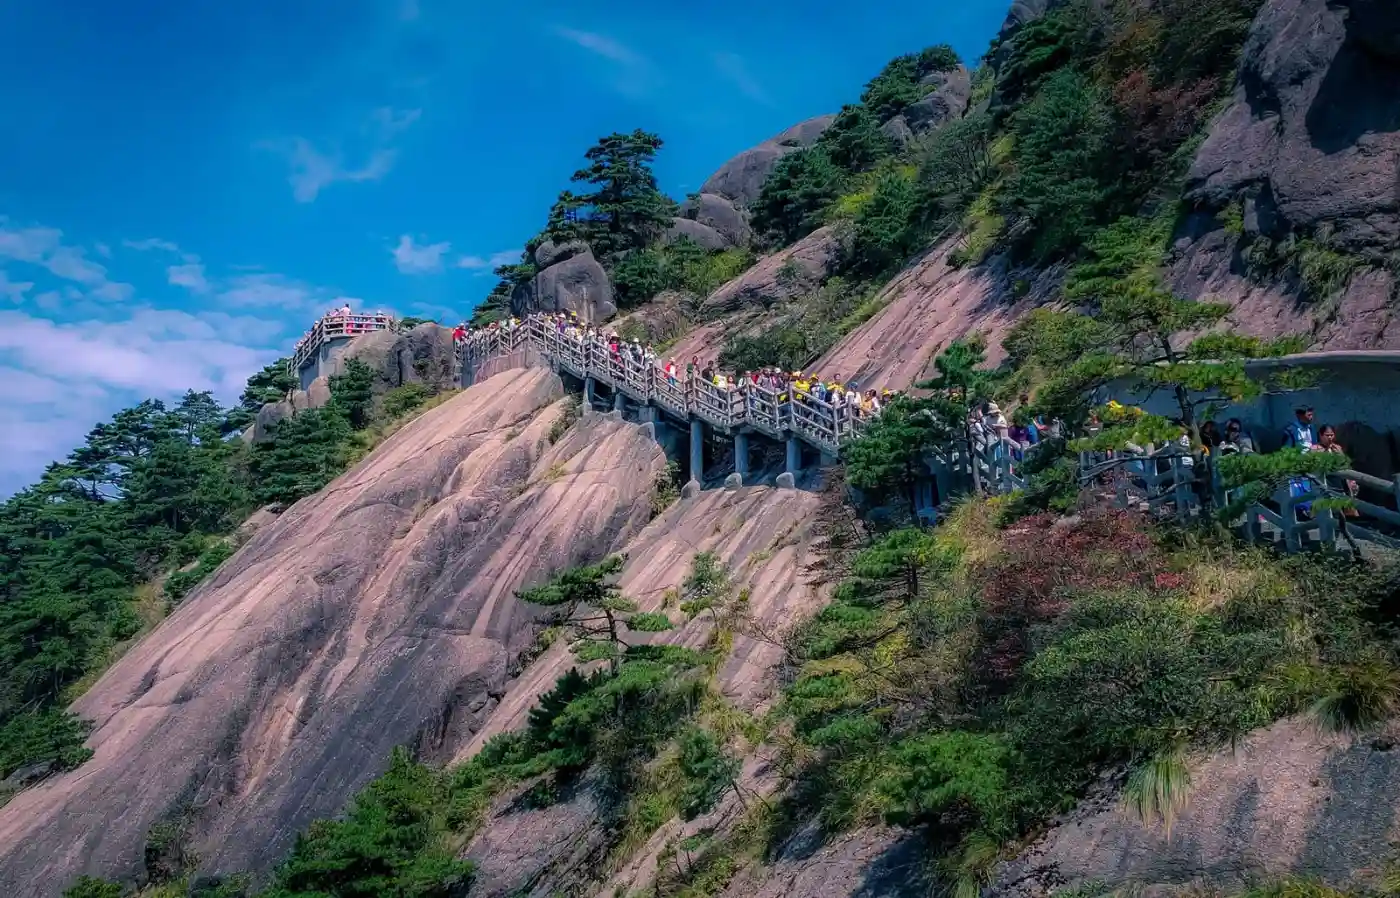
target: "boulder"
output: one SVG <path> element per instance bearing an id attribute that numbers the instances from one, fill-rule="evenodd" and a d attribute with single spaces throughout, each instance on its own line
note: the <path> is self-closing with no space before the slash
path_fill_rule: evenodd
<path id="1" fill-rule="evenodd" d="M 933 73 L 924 80 L 933 86 L 933 90 L 923 98 L 905 109 L 900 117 L 904 120 L 913 135 L 923 135 L 953 119 L 960 118 L 966 111 L 972 92 L 971 77 L 966 67 L 961 66 L 949 72 Z"/>
<path id="2" fill-rule="evenodd" d="M 763 183 L 780 158 L 795 149 L 812 145 L 835 120 L 836 115 L 823 115 L 797 124 L 753 148 L 740 153 L 720 167 L 701 187 L 701 194 L 713 194 L 727 198 L 739 206 L 749 206 L 757 199 Z"/>
<path id="3" fill-rule="evenodd" d="M 558 244 L 547 240 L 536 248 L 533 255 L 538 268 L 543 269 L 583 253 L 590 252 L 590 248 L 586 242 L 581 240 L 573 240 Z"/>
<path id="4" fill-rule="evenodd" d="M 770 142 L 789 148 L 804 148 L 815 144 L 822 135 L 836 119 L 837 114 L 826 114 L 803 121 L 791 127 L 772 138 Z"/>
<path id="5" fill-rule="evenodd" d="M 1343 250 L 1386 250 L 1400 241 L 1400 93 L 1393 88 L 1400 76 L 1400 60 L 1375 51 L 1388 46 L 1387 23 L 1394 27 L 1397 14 L 1393 4 L 1351 0 L 1349 9 L 1321 0 L 1271 0 L 1256 18 L 1243 51 L 1239 77 L 1231 104 L 1212 126 L 1189 171 L 1186 197 L 1207 211 L 1217 211 L 1237 201 L 1248 205 L 1251 236 L 1279 239 L 1292 233 L 1310 235 L 1325 227 Z"/>
<path id="6" fill-rule="evenodd" d="M 833 273 L 841 255 L 842 246 L 832 227 L 824 227 L 785 249 L 765 257 L 739 277 L 723 285 L 704 301 L 702 312 L 706 319 L 754 307 L 763 307 L 809 293 L 818 287 Z"/>
<path id="7" fill-rule="evenodd" d="M 988 55 L 989 62 L 997 69 L 1005 62 L 1009 51 L 1009 42 L 1020 28 L 1032 21 L 1040 18 L 1053 9 L 1062 4 L 1065 0 L 1013 0 L 1006 16 L 995 40 L 993 49 Z"/>
<path id="8" fill-rule="evenodd" d="M 606 321 L 616 314 L 612 288 L 606 272 L 589 249 L 581 252 L 540 271 L 531 281 L 516 289 L 511 299 L 513 313 L 522 316 L 539 311 L 573 311 L 583 320 L 590 323 Z"/>
<path id="9" fill-rule="evenodd" d="M 291 401 L 285 400 L 275 403 L 269 403 L 262 406 L 259 410 L 250 429 L 249 441 L 253 443 L 263 442 L 270 438 L 274 427 L 283 420 L 294 415 L 296 410 Z"/>
<path id="10" fill-rule="evenodd" d="M 721 196 L 708 193 L 701 193 L 682 204 L 681 215 L 714 229 L 736 246 L 745 246 L 751 243 L 753 235 L 747 213 L 736 207 L 732 201 Z"/>
<path id="11" fill-rule="evenodd" d="M 30 764 L 16 769 L 0 783 L 0 793 L 17 791 L 41 781 L 48 777 L 53 771 L 56 765 L 52 760 Z"/>
<path id="12" fill-rule="evenodd" d="M 730 241 L 716 229 L 689 218 L 676 217 L 663 236 L 666 242 L 672 242 L 686 237 L 707 250 L 721 250 L 730 246 Z"/>
<path id="13" fill-rule="evenodd" d="M 883 125 L 880 130 L 897 145 L 902 147 L 911 141 L 915 136 L 908 122 L 903 115 L 896 115 Z"/>

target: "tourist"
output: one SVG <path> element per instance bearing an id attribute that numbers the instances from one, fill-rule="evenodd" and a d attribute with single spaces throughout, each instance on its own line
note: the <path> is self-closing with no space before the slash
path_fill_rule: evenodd
<path id="1" fill-rule="evenodd" d="M 1341 455 L 1345 455 L 1345 448 L 1336 440 L 1336 429 L 1330 425 L 1323 425 L 1318 432 L 1318 440 L 1311 451 L 1332 453 Z M 1359 493 L 1359 484 L 1354 480 L 1348 478 L 1345 482 L 1347 494 L 1354 499 Z M 1358 511 L 1353 507 L 1348 507 L 1345 511 L 1346 516 L 1356 516 Z"/>
<path id="2" fill-rule="evenodd" d="M 1316 441 L 1313 428 L 1314 412 L 1313 408 L 1306 406 L 1300 406 L 1295 411 L 1295 421 L 1289 424 L 1284 431 L 1284 446 L 1302 449 L 1306 451 L 1312 447 Z"/>
<path id="3" fill-rule="evenodd" d="M 1256 450 L 1252 439 L 1243 429 L 1242 423 L 1239 418 L 1231 418 L 1226 425 L 1225 432 L 1218 449 L 1218 455 L 1223 456 L 1237 454 L 1253 454 Z"/>

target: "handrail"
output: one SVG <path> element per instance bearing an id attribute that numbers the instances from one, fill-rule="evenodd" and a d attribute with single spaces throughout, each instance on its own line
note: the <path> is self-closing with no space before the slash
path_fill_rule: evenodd
<path id="1" fill-rule="evenodd" d="M 792 396 L 748 382 L 720 387 L 694 376 L 669 376 L 656 365 L 649 365 L 585 337 L 566 335 L 539 318 L 515 326 L 474 333 L 457 346 L 463 360 L 477 361 L 502 353 L 503 346 L 514 349 L 528 340 L 549 361 L 577 376 L 601 381 L 640 402 L 654 403 L 675 414 L 697 417 L 724 431 L 747 426 L 776 438 L 794 434 L 833 456 L 839 454 L 840 441 L 856 434 L 865 421 L 851 405 L 836 406 L 805 393 Z"/>
<path id="2" fill-rule="evenodd" d="M 1302 475 L 1296 479 L 1308 485 L 1298 496 L 1285 485 L 1270 500 L 1277 510 L 1262 502 L 1250 503 L 1244 510 L 1242 523 L 1237 521 L 1246 539 L 1254 543 L 1263 537 L 1265 523 L 1277 533 L 1286 552 L 1302 551 L 1306 537 L 1313 537 L 1325 548 L 1332 548 L 1341 537 L 1354 545 L 1357 539 L 1392 549 L 1400 549 L 1400 539 L 1367 525 L 1381 524 L 1400 529 L 1400 512 L 1351 496 L 1347 488 L 1338 488 L 1328 481 L 1351 481 L 1400 500 L 1400 474 L 1389 480 L 1349 469 L 1318 476 Z M 1119 468 L 1115 479 L 1116 504 L 1126 507 L 1129 488 L 1135 490 L 1151 511 L 1172 505 L 1180 521 L 1205 512 L 1196 486 L 1204 482 L 1217 507 L 1226 508 L 1230 498 L 1210 457 L 1196 460 L 1179 446 L 1169 445 L 1153 451 L 1151 447 L 1139 452 L 1117 450 L 1115 458 L 1095 461 L 1093 452 L 1080 453 L 1080 483 L 1086 485 Z M 1312 513 L 1300 521 L 1298 510 L 1322 499 L 1347 498 L 1349 514 L 1340 516 L 1330 506 L 1312 507 Z M 1159 460 L 1168 460 L 1169 470 L 1157 471 Z"/>
<path id="3" fill-rule="evenodd" d="M 320 318 L 298 342 L 294 353 L 292 365 L 293 371 L 299 371 L 309 359 L 313 358 L 325 342 L 334 339 L 358 336 L 391 328 L 394 320 L 392 316 L 385 314 L 351 314 L 331 313 Z"/>

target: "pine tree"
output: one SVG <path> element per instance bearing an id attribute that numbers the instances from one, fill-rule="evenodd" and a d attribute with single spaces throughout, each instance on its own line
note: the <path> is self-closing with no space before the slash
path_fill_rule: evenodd
<path id="1" fill-rule="evenodd" d="M 599 258 L 611 259 L 626 252 L 644 248 L 668 225 L 675 212 L 675 204 L 661 193 L 651 165 L 663 142 L 658 136 L 636 129 L 631 134 L 615 133 L 605 136 L 584 154 L 590 164 L 574 173 L 571 180 L 577 183 L 591 185 L 593 189 L 575 196 L 566 194 L 572 207 L 587 214 L 586 222 L 581 223 L 582 232 Z"/>
<path id="2" fill-rule="evenodd" d="M 615 579 L 626 560 L 621 556 L 612 556 L 597 564 L 566 570 L 542 585 L 518 591 L 516 595 L 521 601 L 555 610 L 551 621 L 564 629 L 571 648 L 580 661 L 608 660 L 611 675 L 617 676 L 627 645 L 623 637 L 627 631 L 656 632 L 670 629 L 672 625 L 664 614 L 640 612 L 635 602 L 624 596 Z"/>

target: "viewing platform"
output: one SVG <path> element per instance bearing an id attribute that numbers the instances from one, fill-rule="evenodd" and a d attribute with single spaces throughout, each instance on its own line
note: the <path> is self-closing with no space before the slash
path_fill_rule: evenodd
<path id="1" fill-rule="evenodd" d="M 350 339 L 377 331 L 388 330 L 394 326 L 394 318 L 387 314 L 361 314 L 334 312 L 323 315 L 297 343 L 292 360 L 292 368 L 298 377 L 300 388 L 304 390 L 309 388 L 311 382 L 328 371 L 330 366 Z"/>

